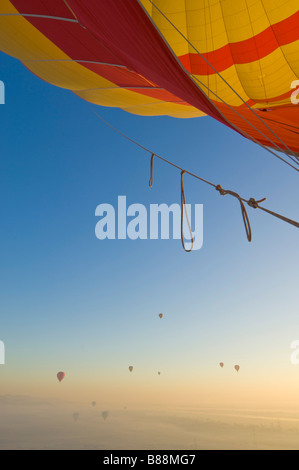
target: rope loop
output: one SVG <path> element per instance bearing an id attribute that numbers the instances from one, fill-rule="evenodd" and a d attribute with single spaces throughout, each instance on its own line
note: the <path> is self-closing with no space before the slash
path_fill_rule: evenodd
<path id="1" fill-rule="evenodd" d="M 228 194 L 238 199 L 240 206 L 243 220 L 247 238 L 250 243 L 252 240 L 252 234 L 251 227 L 248 215 L 245 206 L 241 197 L 239 194 L 233 191 L 228 190 L 224 190 L 220 184 L 219 184 L 215 187 L 218 192 L 223 196 Z"/>
<path id="2" fill-rule="evenodd" d="M 153 152 L 151 156 L 150 169 L 150 175 L 149 186 L 152 187 L 153 183 L 153 160 L 155 155 Z"/>
<path id="3" fill-rule="evenodd" d="M 252 234 L 250 222 L 245 206 L 240 197 L 239 199 L 243 220 L 247 237 L 248 241 L 251 242 L 252 240 Z"/>
<path id="4" fill-rule="evenodd" d="M 185 197 L 184 188 L 183 176 L 186 170 L 182 170 L 181 173 L 181 237 L 182 245 L 183 247 L 186 252 L 191 252 L 193 248 L 194 242 L 193 234 L 191 228 L 191 227 L 188 216 Z M 187 221 L 188 227 L 191 237 L 191 248 L 188 250 L 185 246 L 183 230 L 183 226 L 184 210 L 185 212 L 186 219 Z"/>

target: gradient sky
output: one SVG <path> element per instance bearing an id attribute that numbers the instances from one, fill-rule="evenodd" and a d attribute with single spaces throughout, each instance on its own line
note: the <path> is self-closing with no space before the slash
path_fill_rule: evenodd
<path id="1" fill-rule="evenodd" d="M 0 338 L 6 346 L 6 365 L 0 366 L 1 394 L 44 396 L 87 402 L 100 396 L 105 404 L 130 404 L 146 406 L 156 404 L 265 406 L 296 406 L 299 392 L 299 366 L 290 364 L 291 342 L 299 338 L 298 291 L 298 229 L 260 211 L 247 208 L 253 231 L 253 243 L 247 242 L 238 202 L 229 196 L 221 197 L 213 188 L 185 175 L 186 202 L 204 204 L 204 242 L 201 250 L 190 253 L 183 252 L 180 240 L 98 240 L 95 235 L 95 210 L 98 204 L 109 203 L 116 207 L 118 195 L 126 195 L 128 204 L 180 203 L 180 172 L 155 159 L 153 188 L 148 188 L 150 156 L 100 122 L 86 103 L 68 91 L 54 87 L 37 78 L 15 59 L 0 54 L 0 78 L 5 84 L 6 104 L 0 106 L 1 121 L 0 194 L 1 217 L 0 276 Z M 138 117 L 117 109 L 96 107 L 101 116 L 123 132 L 158 154 L 224 188 L 239 192 L 244 197 L 267 198 L 264 206 L 298 221 L 298 174 L 267 152 L 210 118 L 183 120 L 165 117 Z M 67 376 L 61 384 L 57 383 L 56 372 L 64 370 Z M 232 368 L 239 363 L 241 368 L 238 374 Z M 132 375 L 128 370 L 129 365 L 135 366 Z M 162 321 L 157 317 L 160 312 L 165 313 Z M 226 363 L 220 370 L 219 361 Z"/>

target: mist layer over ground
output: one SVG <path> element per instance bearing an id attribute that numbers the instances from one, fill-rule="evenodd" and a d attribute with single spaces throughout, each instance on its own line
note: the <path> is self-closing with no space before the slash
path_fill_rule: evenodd
<path id="1" fill-rule="evenodd" d="M 299 410 L 273 410 L 193 408 L 171 408 L 135 409 L 125 406 L 108 410 L 99 403 L 85 405 L 52 400 L 42 400 L 30 397 L 5 395 L 0 397 L 0 449 L 54 449 L 143 450 L 168 450 L 243 449 L 299 449 Z"/>

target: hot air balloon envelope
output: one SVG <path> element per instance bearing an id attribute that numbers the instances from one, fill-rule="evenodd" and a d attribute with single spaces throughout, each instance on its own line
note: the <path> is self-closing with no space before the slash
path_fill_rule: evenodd
<path id="1" fill-rule="evenodd" d="M 57 375 L 57 377 L 60 383 L 64 378 L 65 376 L 65 373 L 61 371 L 62 372 L 58 372 Z"/>
<path id="2" fill-rule="evenodd" d="M 139 115 L 166 115 L 185 118 L 208 115 L 258 143 L 276 149 L 299 152 L 298 126 L 299 118 L 299 107 L 292 104 L 291 95 L 297 91 L 290 88 L 299 78 L 298 48 L 299 34 L 299 17 L 298 0 L 256 0 L 248 2 L 244 0 L 161 0 L 154 2 L 146 0 L 99 1 L 65 0 L 0 0 L 0 50 L 22 61 L 35 75 L 52 84 L 70 90 L 83 99 L 99 105 L 117 107 Z"/>

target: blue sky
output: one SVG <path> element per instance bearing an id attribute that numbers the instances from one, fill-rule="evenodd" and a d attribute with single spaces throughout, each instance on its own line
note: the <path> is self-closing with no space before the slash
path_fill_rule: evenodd
<path id="1" fill-rule="evenodd" d="M 256 378 L 264 377 L 265 383 L 281 385 L 277 377 L 285 375 L 289 387 L 298 387 L 295 367 L 289 364 L 289 344 L 299 336 L 298 303 L 298 230 L 260 211 L 247 208 L 254 234 L 252 243 L 247 242 L 238 202 L 229 196 L 221 197 L 213 188 L 185 175 L 186 202 L 204 205 L 204 241 L 202 249 L 188 254 L 183 251 L 180 240 L 98 240 L 95 236 L 95 208 L 102 203 L 117 205 L 118 195 L 126 195 L 128 204 L 180 203 L 180 172 L 161 162 L 154 160 L 154 185 L 148 188 L 150 156 L 111 130 L 94 115 L 88 104 L 70 92 L 50 85 L 37 78 L 15 59 L 0 54 L 0 78 L 5 84 L 6 104 L 0 106 L 1 119 L 0 198 L 1 214 L 0 283 L 1 295 L 0 338 L 6 345 L 7 363 L 2 368 L 5 392 L 58 393 L 48 387 L 58 370 L 65 370 L 68 375 L 85 381 L 84 397 L 88 395 L 88 386 L 97 387 L 97 372 L 105 384 L 107 393 L 127 380 L 127 367 L 132 364 L 149 387 L 155 387 L 157 370 L 163 370 L 165 394 L 180 376 L 185 387 L 181 397 L 203 379 L 209 392 L 218 383 L 218 362 L 222 361 L 232 366 L 239 361 L 244 375 L 244 388 Z M 154 152 L 226 189 L 237 191 L 244 197 L 267 198 L 264 206 L 298 221 L 298 174 L 257 146 L 208 117 L 186 120 L 163 117 L 138 117 L 117 109 L 97 107 L 97 112 L 118 129 Z M 159 312 L 165 313 L 162 321 L 158 317 Z"/>

